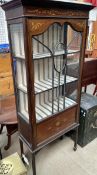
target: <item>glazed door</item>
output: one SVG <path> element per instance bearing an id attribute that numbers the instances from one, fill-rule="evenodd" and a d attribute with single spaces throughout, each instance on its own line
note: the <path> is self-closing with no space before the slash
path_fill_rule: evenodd
<path id="1" fill-rule="evenodd" d="M 33 90 L 35 102 L 34 106 L 34 110 L 36 118 L 36 122 L 40 122 L 46 119 L 55 115 L 56 114 L 66 110 L 76 105 L 77 105 L 78 99 L 78 85 L 80 78 L 80 68 L 81 56 L 82 34 L 82 29 L 80 26 L 76 26 L 77 21 L 76 24 L 72 19 L 72 22 L 63 20 L 28 20 L 28 25 L 30 49 L 30 56 L 32 61 L 33 69 L 32 71 L 34 76 L 33 77 Z"/>

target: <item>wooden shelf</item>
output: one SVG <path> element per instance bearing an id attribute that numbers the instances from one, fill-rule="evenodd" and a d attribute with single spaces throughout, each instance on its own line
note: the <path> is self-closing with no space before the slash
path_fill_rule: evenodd
<path id="1" fill-rule="evenodd" d="M 37 54 L 33 54 L 33 59 L 37 60 L 35 59 L 41 59 L 51 57 L 51 54 L 49 53 L 35 53 Z M 65 51 L 63 50 L 58 50 L 60 51 L 56 51 L 54 55 L 54 56 L 58 56 L 66 54 L 65 53 Z M 67 54 L 71 55 L 69 54 L 74 54 L 80 52 L 79 50 L 69 50 L 68 49 Z"/>
<path id="2" fill-rule="evenodd" d="M 35 84 L 35 93 L 37 94 L 38 93 L 42 93 L 40 92 L 46 91 L 52 89 L 52 79 L 48 78 L 50 79 L 44 80 L 43 80 L 35 82 L 34 86 Z M 69 83 L 76 81 L 77 81 L 77 78 L 72 77 L 67 75 L 66 78 L 66 84 Z M 58 77 L 55 77 L 54 80 L 54 88 L 58 87 Z M 64 75 L 61 75 L 60 78 L 60 86 L 64 84 Z"/>
<path id="3" fill-rule="evenodd" d="M 48 90 L 52 89 L 52 79 L 48 78 L 50 79 L 38 81 L 34 83 L 35 87 L 35 94 L 37 94 Z M 78 80 L 77 78 L 73 77 L 67 75 L 66 78 L 66 84 L 69 83 L 74 82 Z M 18 90 L 19 89 L 25 93 L 27 93 L 27 87 L 21 84 L 18 86 Z M 55 77 L 54 80 L 54 88 L 58 87 L 58 77 Z M 60 85 L 61 87 L 64 83 L 64 75 L 61 75 L 60 80 Z"/>
<path id="4" fill-rule="evenodd" d="M 18 55 L 14 56 L 14 58 L 19 59 L 21 59 L 25 61 L 25 56 L 23 55 Z"/>
<path id="5" fill-rule="evenodd" d="M 49 101 L 45 103 L 40 104 L 36 104 L 35 111 L 36 109 L 36 121 L 39 122 L 46 119 L 46 118 L 50 117 L 50 116 L 60 112 L 64 110 L 64 106 L 63 105 L 64 101 L 63 97 L 60 97 L 59 100 L 59 111 L 58 108 L 58 98 L 55 98 L 57 99 L 53 101 L 54 104 L 54 111 L 52 115 L 52 102 L 52 101 Z M 65 109 L 68 108 L 69 108 L 77 104 L 75 101 L 69 98 L 65 97 Z M 27 111 L 25 111 L 27 110 L 23 108 L 20 112 L 19 112 L 21 116 L 25 116 L 23 118 L 27 120 L 29 120 L 29 116 Z"/>
<path id="6" fill-rule="evenodd" d="M 23 92 L 27 94 L 27 87 L 21 84 L 17 87 L 17 88 Z"/>
<path id="7" fill-rule="evenodd" d="M 42 105 L 40 104 L 36 106 L 36 116 L 37 122 L 39 122 L 44 119 L 46 119 L 46 118 L 51 116 L 52 114 L 52 101 L 50 102 L 49 100 L 48 103 L 43 103 Z M 54 114 L 56 114 L 57 113 L 64 110 L 63 103 L 64 99 L 61 97 L 60 96 L 59 103 L 60 101 L 59 108 L 59 112 L 58 110 L 58 99 L 54 100 Z M 77 104 L 77 103 L 69 98 L 65 97 L 65 109 L 68 108 L 72 107 L 72 106 Z"/>
<path id="8" fill-rule="evenodd" d="M 33 59 L 37 60 L 40 59 L 51 57 L 51 54 L 49 53 L 37 53 L 33 54 Z M 65 51 L 63 50 L 58 50 L 60 51 L 56 51 L 54 55 L 54 56 L 58 56 L 66 54 L 65 53 Z M 73 54 L 78 53 L 81 51 L 79 50 L 68 50 L 67 54 L 69 55 Z M 25 60 L 25 56 L 21 55 L 17 55 L 15 56 L 14 57 L 14 58 L 19 59 Z"/>

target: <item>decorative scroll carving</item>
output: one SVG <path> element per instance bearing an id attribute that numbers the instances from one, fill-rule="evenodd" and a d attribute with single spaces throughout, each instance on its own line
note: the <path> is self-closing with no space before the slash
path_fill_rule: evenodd
<path id="1" fill-rule="evenodd" d="M 74 17 L 86 17 L 87 19 L 88 15 L 88 12 L 75 9 L 77 10 L 75 11 L 76 10 L 72 10 L 68 9 L 70 10 L 64 9 L 55 9 L 49 8 L 51 9 L 47 8 L 37 8 L 39 9 L 36 8 L 30 7 L 26 9 L 25 13 L 27 13 L 27 15 L 36 16 L 45 16 L 43 17 L 50 16 L 54 16 L 52 17 L 57 16 L 72 17 L 76 16 Z"/>
<path id="2" fill-rule="evenodd" d="M 40 34 L 46 31 L 48 27 L 54 23 L 57 23 L 61 26 L 66 23 L 70 25 L 74 30 L 81 32 L 83 31 L 86 25 L 86 21 L 85 20 L 81 20 L 67 19 L 47 19 L 49 20 L 43 19 L 38 20 L 40 19 L 29 19 L 28 22 L 28 29 L 31 34 L 34 35 Z"/>
<path id="3" fill-rule="evenodd" d="M 82 20 L 84 21 L 79 20 L 75 21 L 77 20 L 72 20 L 69 22 L 71 26 L 72 26 L 74 30 L 80 31 L 80 32 L 84 30 L 86 23 L 86 21 Z M 79 21 L 79 22 L 78 23 L 78 21 Z"/>

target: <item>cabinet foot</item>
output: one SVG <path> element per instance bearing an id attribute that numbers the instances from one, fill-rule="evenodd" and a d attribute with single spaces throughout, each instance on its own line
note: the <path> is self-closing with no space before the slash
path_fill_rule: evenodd
<path id="1" fill-rule="evenodd" d="M 2 159 L 2 155 L 1 150 L 0 148 L 0 159 Z"/>
<path id="2" fill-rule="evenodd" d="M 78 136 L 78 126 L 75 130 L 75 137 L 74 142 L 74 146 L 73 150 L 76 151 L 77 150 L 77 146 Z"/>
<path id="3" fill-rule="evenodd" d="M 77 149 L 77 145 L 76 147 L 74 146 L 73 150 L 76 151 Z"/>
<path id="4" fill-rule="evenodd" d="M 19 139 L 20 144 L 21 156 L 22 158 L 22 154 L 24 153 L 23 145 L 23 141 L 22 143 L 21 139 Z"/>
<path id="5" fill-rule="evenodd" d="M 1 134 L 4 126 L 5 125 L 1 124 L 0 133 Z"/>
<path id="6" fill-rule="evenodd" d="M 63 140 L 64 139 L 64 135 L 60 137 L 60 140 Z"/>
<path id="7" fill-rule="evenodd" d="M 6 146 L 3 148 L 6 150 L 8 150 L 11 145 L 11 135 L 10 134 L 6 135 L 8 136 L 8 142 Z"/>

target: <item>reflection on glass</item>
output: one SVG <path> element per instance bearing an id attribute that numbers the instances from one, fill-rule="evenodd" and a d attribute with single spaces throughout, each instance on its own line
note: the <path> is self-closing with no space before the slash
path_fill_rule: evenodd
<path id="1" fill-rule="evenodd" d="M 24 43 L 23 28 L 23 24 L 19 23 L 21 24 L 14 24 L 10 25 L 11 40 L 12 46 L 13 56 L 20 57 L 21 58 L 25 58 L 24 49 Z"/>
<path id="2" fill-rule="evenodd" d="M 77 32 L 72 29 L 72 27 L 68 26 L 67 33 L 67 47 L 68 53 L 73 53 L 80 52 L 81 42 L 81 33 Z"/>
<path id="3" fill-rule="evenodd" d="M 23 88 L 24 87 L 25 89 L 27 85 L 26 76 L 26 71 L 25 62 L 23 60 L 19 59 L 17 59 L 16 64 L 16 73 L 17 83 L 18 87 L 22 87 Z"/>
<path id="4" fill-rule="evenodd" d="M 18 112 L 21 113 L 23 118 L 28 119 L 28 106 L 27 91 L 27 85 L 26 76 L 26 72 L 25 61 L 22 59 L 17 58 L 19 59 L 14 59 L 14 67 L 15 79 L 15 83 L 17 88 L 18 96 L 18 105 L 19 107 Z"/>
<path id="5" fill-rule="evenodd" d="M 68 54 L 67 57 L 67 75 L 70 76 L 74 77 L 79 79 L 79 75 L 80 69 L 79 71 L 80 67 L 79 68 L 80 61 L 80 57 L 81 41 L 81 33 L 74 31 L 69 25 L 68 28 L 68 33 L 67 37 L 68 35 L 67 40 L 68 40 L 67 45 L 67 50 L 70 50 L 68 51 L 72 50 L 72 53 Z M 68 98 L 74 99 L 77 103 L 77 98 L 78 88 L 77 90 L 78 86 L 78 82 L 73 82 L 67 85 L 66 86 L 66 95 L 70 97 Z"/>

